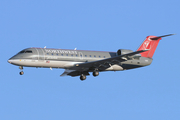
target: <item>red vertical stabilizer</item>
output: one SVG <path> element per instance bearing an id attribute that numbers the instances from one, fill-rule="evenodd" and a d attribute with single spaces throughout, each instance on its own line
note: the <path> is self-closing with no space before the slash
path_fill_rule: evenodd
<path id="1" fill-rule="evenodd" d="M 142 57 L 145 57 L 152 58 L 157 46 L 158 46 L 158 44 L 161 39 L 161 37 L 153 36 L 147 36 L 143 43 L 141 45 L 138 49 L 137 51 L 143 50 L 147 50 L 148 48 L 148 51 L 140 53 Z"/>

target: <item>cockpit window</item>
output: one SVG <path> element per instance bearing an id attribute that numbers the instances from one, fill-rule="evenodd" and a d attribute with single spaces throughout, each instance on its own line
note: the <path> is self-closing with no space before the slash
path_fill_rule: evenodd
<path id="1" fill-rule="evenodd" d="M 21 52 L 18 53 L 24 53 L 26 51 L 24 50 L 21 51 Z"/>
<path id="2" fill-rule="evenodd" d="M 26 50 L 23 50 L 18 53 L 32 53 L 32 51 L 30 50 L 24 51 Z"/>
<path id="3" fill-rule="evenodd" d="M 28 50 L 26 51 L 24 52 L 26 53 L 32 53 L 32 51 Z"/>

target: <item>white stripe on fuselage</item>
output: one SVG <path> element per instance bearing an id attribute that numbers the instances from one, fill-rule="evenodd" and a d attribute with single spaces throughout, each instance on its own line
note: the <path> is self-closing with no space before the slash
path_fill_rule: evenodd
<path id="1" fill-rule="evenodd" d="M 21 59 L 15 59 L 11 60 L 8 60 L 9 63 L 20 66 L 32 67 L 53 68 L 60 68 L 67 69 L 74 66 L 76 64 L 84 63 L 85 62 L 80 62 L 64 61 L 56 61 L 52 60 L 54 61 L 46 60 L 37 60 Z M 121 66 L 117 65 L 114 65 L 110 66 L 110 67 L 105 70 L 107 71 L 116 71 L 123 70 L 123 68 Z"/>
<path id="2" fill-rule="evenodd" d="M 15 59 L 7 61 L 12 64 L 20 66 L 33 67 L 44 67 L 59 68 L 68 68 L 74 66 L 74 64 L 78 64 L 83 62 L 79 62 L 65 61 L 58 61 L 42 60 L 37 60 L 21 59 Z"/>

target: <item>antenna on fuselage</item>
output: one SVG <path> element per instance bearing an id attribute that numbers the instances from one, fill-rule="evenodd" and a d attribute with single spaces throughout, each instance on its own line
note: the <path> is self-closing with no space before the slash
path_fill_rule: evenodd
<path id="1" fill-rule="evenodd" d="M 47 46 L 43 47 L 46 48 L 46 47 Z"/>
<path id="2" fill-rule="evenodd" d="M 78 48 L 73 49 L 76 50 Z"/>

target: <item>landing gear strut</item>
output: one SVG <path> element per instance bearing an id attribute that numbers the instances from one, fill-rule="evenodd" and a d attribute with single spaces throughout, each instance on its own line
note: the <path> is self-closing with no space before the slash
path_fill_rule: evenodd
<path id="1" fill-rule="evenodd" d="M 19 69 L 22 71 L 18 74 L 23 75 L 24 74 L 23 70 L 23 66 L 19 66 Z"/>
<path id="2" fill-rule="evenodd" d="M 80 81 L 81 79 L 82 81 L 86 79 L 86 76 L 82 74 L 80 77 Z"/>
<path id="3" fill-rule="evenodd" d="M 99 72 L 98 71 L 94 71 L 93 74 L 94 78 L 95 77 L 99 75 Z"/>

